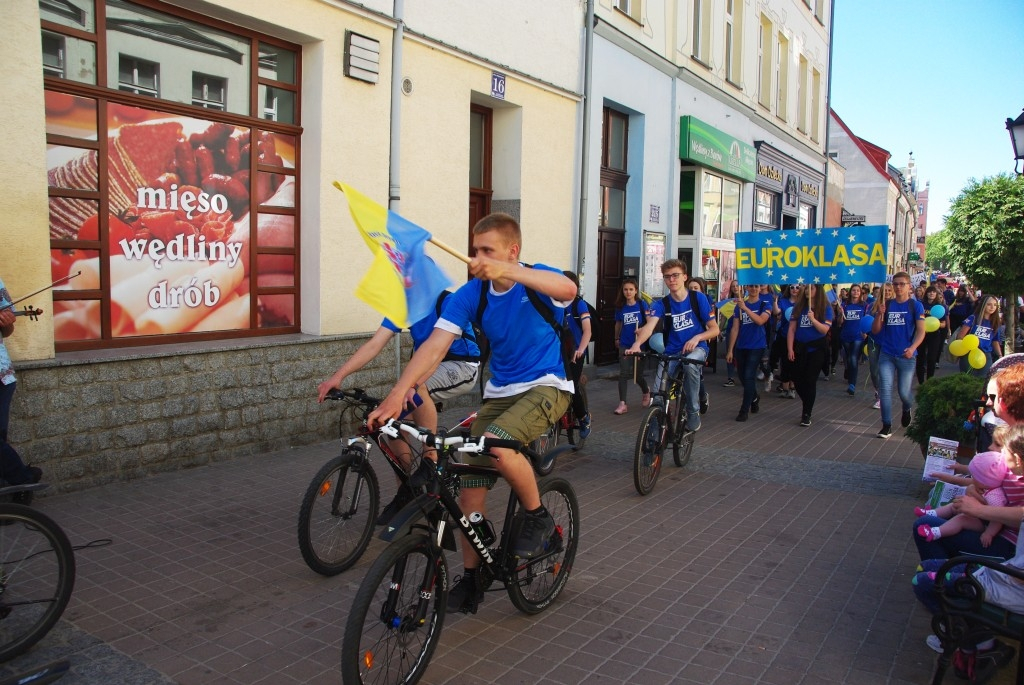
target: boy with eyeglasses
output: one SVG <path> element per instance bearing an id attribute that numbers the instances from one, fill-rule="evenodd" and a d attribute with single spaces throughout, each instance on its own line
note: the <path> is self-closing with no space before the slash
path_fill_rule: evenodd
<path id="1" fill-rule="evenodd" d="M 877 436 L 883 440 L 892 436 L 892 392 L 894 377 L 897 382 L 897 388 L 902 404 L 901 426 L 906 427 L 911 423 L 911 410 L 913 399 L 911 387 L 916 369 L 916 359 L 917 349 L 925 338 L 924 309 L 920 302 L 910 297 L 910 278 L 907 272 L 898 272 L 892 279 L 895 295 L 894 299 L 880 302 L 872 326 L 872 333 L 876 335 L 880 348 L 878 365 L 880 410 L 883 425 Z"/>

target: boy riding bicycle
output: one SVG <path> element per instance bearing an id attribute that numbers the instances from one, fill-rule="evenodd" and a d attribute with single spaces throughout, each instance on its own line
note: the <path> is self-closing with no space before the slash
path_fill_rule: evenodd
<path id="1" fill-rule="evenodd" d="M 371 428 L 397 416 L 416 381 L 442 358 L 458 334 L 475 322 L 481 326 L 491 345 L 490 365 L 492 376 L 484 391 L 484 401 L 471 434 L 530 442 L 548 429 L 569 408 L 574 384 L 566 378 L 558 334 L 532 302 L 528 290 L 538 293 L 541 306 L 550 307 L 556 321 L 561 321 L 564 309 L 576 294 L 575 284 L 558 270 L 543 265 L 525 266 L 519 262 L 523 242 L 519 225 L 510 215 L 495 213 L 482 218 L 473 229 L 474 258 L 468 266 L 473 278 L 447 300 L 432 335 L 417 349 L 392 392 L 367 419 Z M 554 531 L 554 521 L 542 505 L 533 468 L 524 456 L 510 449 L 492 449 L 495 459 L 488 457 L 467 457 L 467 461 L 494 465 L 518 497 L 525 514 L 513 523 L 513 553 L 525 559 L 540 554 Z M 475 583 L 479 558 L 469 545 L 463 544 L 464 576 L 449 594 L 449 607 L 460 610 L 465 603 L 479 604 L 484 590 Z M 484 512 L 487 491 L 495 484 L 492 479 L 473 479 L 462 482 L 460 505 L 465 512 Z M 480 322 L 475 320 L 484 303 Z M 482 288 L 487 288 L 484 300 L 481 296 Z"/>

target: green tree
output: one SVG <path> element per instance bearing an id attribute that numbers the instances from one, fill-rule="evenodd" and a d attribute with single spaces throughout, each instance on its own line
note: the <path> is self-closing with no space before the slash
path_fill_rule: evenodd
<path id="1" fill-rule="evenodd" d="M 925 260 L 931 269 L 945 272 L 954 268 L 954 264 L 950 253 L 948 240 L 949 235 L 945 228 L 939 232 L 928 234 L 926 240 Z"/>
<path id="2" fill-rule="evenodd" d="M 972 179 L 953 202 L 950 215 L 946 219 L 946 231 L 950 255 L 954 263 L 974 286 L 986 292 L 1003 295 L 1011 305 L 1007 309 L 1007 332 L 1015 331 L 1017 293 L 1024 292 L 1024 176 L 1000 175 L 979 181 Z M 1014 337 L 1011 332 L 1007 336 L 1008 347 L 1011 352 Z"/>

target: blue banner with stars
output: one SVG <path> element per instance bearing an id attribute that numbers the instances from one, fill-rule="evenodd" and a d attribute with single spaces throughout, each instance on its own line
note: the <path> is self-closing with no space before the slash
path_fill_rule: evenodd
<path id="1" fill-rule="evenodd" d="M 826 228 L 741 232 L 735 234 L 737 280 L 742 284 L 783 284 L 881 282 L 886 281 L 888 226 L 881 225 L 841 228 Z"/>

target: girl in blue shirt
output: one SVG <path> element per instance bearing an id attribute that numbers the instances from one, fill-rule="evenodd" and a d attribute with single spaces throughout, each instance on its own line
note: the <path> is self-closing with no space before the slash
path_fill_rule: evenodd
<path id="1" fill-rule="evenodd" d="M 764 300 L 760 298 L 760 285 L 746 285 L 746 299 L 736 298 L 734 311 L 730 321 L 726 360 L 730 365 L 735 361 L 744 391 L 743 398 L 737 421 L 746 421 L 750 412 L 757 413 L 759 409 L 759 396 L 756 390 L 756 370 L 766 347 L 765 324 L 771 316 L 771 309 Z"/>
<path id="2" fill-rule="evenodd" d="M 850 288 L 847 296 L 840 305 L 840 313 L 842 325 L 839 335 L 845 360 L 845 369 L 844 376 L 848 383 L 847 393 L 851 396 L 855 394 L 857 383 L 859 361 L 864 340 L 864 334 L 861 328 L 861 323 L 867 312 L 867 306 L 862 300 L 862 290 L 860 284 L 853 284 Z"/>
<path id="3" fill-rule="evenodd" d="M 647 407 L 651 403 L 650 389 L 645 377 L 643 361 L 634 356 L 627 356 L 624 352 L 634 345 L 637 330 L 646 323 L 645 305 L 638 301 L 638 285 L 634 278 L 626 278 L 622 285 L 616 299 L 615 324 L 615 342 L 619 355 L 619 374 L 618 389 L 620 401 L 614 413 L 620 415 L 629 411 L 626 401 L 628 382 L 633 377 L 643 393 L 642 406 Z"/>
<path id="4" fill-rule="evenodd" d="M 793 378 L 796 388 L 796 392 L 802 400 L 802 416 L 799 425 L 803 427 L 811 426 L 811 416 L 816 396 L 816 381 L 822 367 L 827 350 L 826 336 L 831 326 L 833 316 L 831 307 L 827 300 L 824 290 L 815 284 L 809 284 L 809 298 L 800 300 L 794 307 L 789 326 L 787 337 L 788 358 L 793 364 Z"/>
<path id="5" fill-rule="evenodd" d="M 979 349 L 985 353 L 986 363 L 982 369 L 974 369 L 970 366 L 967 355 L 961 356 L 959 360 L 960 371 L 967 372 L 977 376 L 986 376 L 993 361 L 993 350 L 998 356 L 1002 356 L 1001 344 L 1003 336 L 998 299 L 991 295 L 984 295 L 979 298 L 973 314 L 965 319 L 956 336 L 959 340 L 968 334 L 975 334 L 979 339 Z"/>

